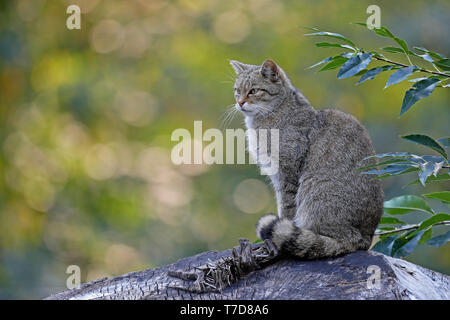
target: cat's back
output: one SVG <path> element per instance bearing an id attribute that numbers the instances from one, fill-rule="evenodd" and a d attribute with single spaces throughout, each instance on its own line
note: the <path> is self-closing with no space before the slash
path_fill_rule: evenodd
<path id="1" fill-rule="evenodd" d="M 366 130 L 359 120 L 357 118 L 350 114 L 338 109 L 326 109 L 318 110 L 319 118 L 321 117 L 322 119 L 325 131 L 329 131 L 331 133 L 341 133 L 343 136 L 343 138 L 354 140 L 359 137 L 364 140 L 370 139 Z"/>
<path id="2" fill-rule="evenodd" d="M 336 109 L 323 109 L 317 111 L 317 116 L 318 128 L 312 138 L 310 152 L 308 158 L 314 162 L 319 161 L 329 169 L 339 170 L 355 168 L 361 160 L 375 153 L 371 140 L 366 130 L 357 118 L 343 111 Z"/>

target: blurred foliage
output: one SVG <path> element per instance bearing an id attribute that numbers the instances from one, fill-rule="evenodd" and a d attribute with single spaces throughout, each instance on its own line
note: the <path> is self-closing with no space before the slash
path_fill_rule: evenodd
<path id="1" fill-rule="evenodd" d="M 259 214 L 276 210 L 273 193 L 255 165 L 173 165 L 170 160 L 171 134 L 177 127 L 193 130 L 193 120 L 202 120 L 204 128 L 219 128 L 227 105 L 234 103 L 232 89 L 233 74 L 227 60 L 232 59 L 255 64 L 271 57 L 286 70 L 293 81 L 317 108 L 336 107 L 353 114 L 367 126 L 378 152 L 397 150 L 419 151 L 396 137 L 414 130 L 434 137 L 448 135 L 449 92 L 442 90 L 417 103 L 414 110 L 397 119 L 400 98 L 408 86 L 401 83 L 379 92 L 387 78 L 380 74 L 370 86 L 355 86 L 350 80 L 337 81 L 333 73 L 316 73 L 308 68 L 322 53 L 297 26 L 311 25 L 345 34 L 363 47 L 385 46 L 375 36 L 347 23 L 353 21 L 366 21 L 368 1 L 181 0 L 177 1 L 154 0 L 112 1 L 88 0 L 13 0 L 0 2 L 0 298 L 40 298 L 65 288 L 67 265 L 80 265 L 82 281 L 158 266 L 209 249 L 224 249 L 236 245 L 239 236 L 255 240 L 254 225 Z M 380 1 L 382 22 L 411 45 L 434 49 L 448 56 L 450 45 L 443 31 L 449 28 L 450 3 L 446 0 L 429 2 L 414 0 Z M 450 274 L 450 253 L 447 245 L 439 248 L 419 247 L 407 260 Z M 387 199 L 407 193 L 420 193 L 420 183 L 401 188 L 411 179 L 402 177 L 383 181 Z M 69 30 L 65 27 L 68 4 L 79 4 L 82 10 L 82 30 Z M 229 127 L 242 127 L 242 119 L 235 119 Z M 429 192 L 439 191 L 430 183 Z"/>

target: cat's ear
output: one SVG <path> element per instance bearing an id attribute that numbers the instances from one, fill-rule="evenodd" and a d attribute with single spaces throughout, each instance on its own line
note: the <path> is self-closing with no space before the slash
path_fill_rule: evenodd
<path id="1" fill-rule="evenodd" d="M 249 67 L 249 65 L 239 62 L 235 60 L 231 60 L 229 61 L 234 70 L 235 70 L 236 74 L 238 74 L 245 70 L 247 70 Z"/>
<path id="2" fill-rule="evenodd" d="M 260 72 L 263 76 L 267 78 L 273 82 L 277 81 L 280 77 L 280 73 L 277 64 L 273 61 L 269 59 L 267 59 L 261 66 Z"/>

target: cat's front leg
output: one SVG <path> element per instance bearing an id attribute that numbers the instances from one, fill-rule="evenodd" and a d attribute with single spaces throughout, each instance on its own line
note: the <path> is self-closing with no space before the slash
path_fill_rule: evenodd
<path id="1" fill-rule="evenodd" d="M 296 195 L 298 191 L 298 185 L 292 181 L 289 181 L 284 173 L 280 172 L 278 175 L 271 177 L 277 200 L 277 209 L 279 218 L 283 218 L 294 219 L 296 212 Z"/>

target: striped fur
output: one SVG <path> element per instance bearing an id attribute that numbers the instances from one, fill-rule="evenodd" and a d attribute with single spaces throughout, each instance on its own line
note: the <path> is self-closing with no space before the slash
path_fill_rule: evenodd
<path id="1" fill-rule="evenodd" d="M 335 109 L 316 110 L 300 90 L 295 88 L 287 75 L 277 64 L 268 59 L 261 65 L 249 65 L 234 61 L 230 61 L 237 74 L 235 84 L 236 108 L 244 113 L 247 129 L 275 129 L 279 131 L 279 171 L 270 177 L 277 199 L 278 216 L 272 215 L 264 215 L 256 225 L 256 234 L 262 239 L 270 239 L 283 252 L 307 259 L 330 257 L 361 249 L 366 251 L 370 246 L 372 237 L 383 213 L 383 193 L 380 182 L 367 175 L 362 174 L 357 168 L 365 165 L 374 164 L 376 160 L 363 160 L 367 157 L 375 154 L 370 138 L 364 127 L 355 117 Z M 257 151 L 258 146 L 249 139 L 249 150 Z"/>
<path id="2" fill-rule="evenodd" d="M 261 239 L 265 240 L 266 239 L 270 239 L 272 236 L 272 231 L 275 224 L 279 219 L 277 215 L 273 214 L 269 214 L 262 216 L 258 221 L 256 225 L 256 230 L 257 236 Z"/>
<path id="3" fill-rule="evenodd" d="M 270 239 L 281 252 L 288 255 L 291 255 L 305 259 L 318 259 L 328 257 L 333 257 L 354 251 L 357 247 L 346 241 L 339 241 L 330 237 L 317 234 L 309 230 L 300 228 L 294 225 L 293 221 L 287 218 L 278 219 L 275 215 L 270 215 L 275 218 L 269 219 L 267 214 L 261 218 L 257 224 L 257 234 L 260 239 Z"/>

